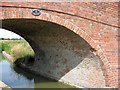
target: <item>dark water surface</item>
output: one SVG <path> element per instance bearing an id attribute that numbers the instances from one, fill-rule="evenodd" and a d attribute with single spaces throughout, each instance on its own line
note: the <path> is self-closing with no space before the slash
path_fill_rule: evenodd
<path id="1" fill-rule="evenodd" d="M 11 63 L 10 62 L 10 61 L 6 59 L 0 54 L 0 67 L 2 71 L 2 73 L 0 75 L 2 75 L 2 79 L 1 77 L 0 80 L 1 80 L 5 83 L 12 88 L 33 88 L 33 89 L 34 90 L 34 88 L 73 88 L 75 88 L 66 84 L 55 81 L 50 79 L 44 78 L 44 77 L 31 74 L 17 67 L 16 67 Z"/>

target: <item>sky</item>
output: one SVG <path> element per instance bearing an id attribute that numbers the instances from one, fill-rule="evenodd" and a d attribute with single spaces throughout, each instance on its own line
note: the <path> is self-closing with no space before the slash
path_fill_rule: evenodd
<path id="1" fill-rule="evenodd" d="M 3 29 L 0 28 L 0 38 L 11 38 L 9 39 L 14 38 L 21 38 L 21 36 L 19 36 L 19 35 L 7 30 Z"/>

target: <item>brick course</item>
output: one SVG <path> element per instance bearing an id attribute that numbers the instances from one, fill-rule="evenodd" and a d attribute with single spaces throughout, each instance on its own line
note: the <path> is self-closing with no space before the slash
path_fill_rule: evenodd
<path id="1" fill-rule="evenodd" d="M 9 19 L 18 18 L 16 19 L 23 18 L 38 19 L 52 22 L 66 27 L 77 34 L 85 40 L 95 49 L 97 54 L 101 59 L 101 60 L 103 63 L 103 71 L 106 78 L 106 86 L 117 87 L 118 83 L 118 79 L 116 78 L 118 75 L 118 69 L 117 71 L 118 65 L 118 28 L 119 30 L 118 21 L 118 3 L 111 2 L 109 3 L 100 3 L 94 2 L 96 3 L 74 2 L 65 2 L 67 3 L 61 2 L 62 3 L 47 2 L 35 3 L 37 2 L 21 3 L 3 2 L 2 5 L 2 12 L 0 12 L 0 18 L 1 20 L 5 19 Z M 33 16 L 31 13 L 31 8 L 40 8 L 41 10 L 41 15 L 39 16 Z M 9 7 L 4 7 L 6 6 L 11 6 Z"/>

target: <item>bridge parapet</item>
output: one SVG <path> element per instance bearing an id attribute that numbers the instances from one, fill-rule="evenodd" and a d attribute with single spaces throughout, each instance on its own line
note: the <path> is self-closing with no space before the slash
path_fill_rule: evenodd
<path id="1" fill-rule="evenodd" d="M 106 77 L 106 85 L 111 86 L 117 86 L 118 80 L 118 28 L 119 30 L 118 21 L 118 3 L 77 3 L 73 2 L 69 3 L 68 2 L 64 3 L 55 3 L 51 2 L 37 3 L 13 3 L 3 2 L 2 5 L 2 12 L 0 12 L 0 18 L 4 21 L 4 19 L 22 19 L 20 18 L 29 19 L 34 19 L 43 20 L 51 22 L 64 26 L 80 36 L 92 46 L 96 51 L 95 53 L 100 57 L 102 62 L 103 62 L 103 70 L 107 70 L 104 72 L 107 72 Z M 41 15 L 39 16 L 33 16 L 31 13 L 32 9 L 33 9 L 36 8 L 40 9 L 41 13 Z M 4 27 L 4 22 L 3 24 Z"/>

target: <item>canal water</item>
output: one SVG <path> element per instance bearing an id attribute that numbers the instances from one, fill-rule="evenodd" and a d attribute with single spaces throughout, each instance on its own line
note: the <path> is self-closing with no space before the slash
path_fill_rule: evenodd
<path id="1" fill-rule="evenodd" d="M 17 67 L 14 66 L 16 65 L 13 65 L 10 61 L 6 59 L 0 54 L 0 66 L 1 70 L 0 71 L 2 70 L 2 72 L 0 72 L 0 75 L 2 75 L 0 79 L 2 81 L 8 85 L 10 87 L 14 89 L 15 88 L 33 88 L 33 89 L 34 90 L 34 88 L 73 88 L 75 88 L 66 84 L 62 83 L 46 78 L 42 77 L 43 76 L 32 75 L 32 74 L 25 71 Z"/>

